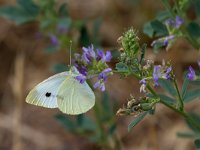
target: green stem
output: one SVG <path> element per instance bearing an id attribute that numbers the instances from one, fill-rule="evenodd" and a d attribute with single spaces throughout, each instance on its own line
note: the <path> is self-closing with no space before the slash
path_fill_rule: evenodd
<path id="1" fill-rule="evenodd" d="M 179 114 L 185 118 L 185 120 L 186 120 L 191 123 L 194 127 L 200 131 L 200 124 L 199 124 L 194 120 L 183 110 L 176 109 L 175 107 L 161 100 L 160 102 L 166 106 Z M 152 94 L 156 97 L 159 97 L 151 87 L 150 85 L 147 85 L 147 88 L 151 93 Z"/>
<path id="2" fill-rule="evenodd" d="M 103 126 L 102 125 L 101 119 L 100 119 L 101 117 L 100 106 L 98 101 L 94 107 L 95 116 L 99 132 L 100 136 L 100 140 L 102 141 L 100 141 L 102 145 L 102 149 L 105 150 L 109 150 L 109 145 L 107 135 L 104 130 Z"/>
<path id="3" fill-rule="evenodd" d="M 178 87 L 177 82 L 175 78 L 173 78 L 174 83 L 176 91 L 178 96 L 177 100 L 178 104 L 178 109 L 181 111 L 183 111 L 184 106 L 183 101 L 180 94 Z"/>

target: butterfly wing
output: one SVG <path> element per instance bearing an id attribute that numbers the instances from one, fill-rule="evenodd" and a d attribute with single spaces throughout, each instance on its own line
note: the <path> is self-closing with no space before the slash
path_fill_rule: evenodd
<path id="1" fill-rule="evenodd" d="M 26 102 L 32 104 L 49 108 L 54 108 L 58 107 L 57 102 L 57 95 L 59 87 L 66 78 L 67 78 L 68 72 L 64 72 L 60 73 L 50 77 L 37 85 L 34 89 L 32 89 L 26 98 Z"/>
<path id="2" fill-rule="evenodd" d="M 83 113 L 87 111 L 93 107 L 95 103 L 95 97 L 94 93 L 86 82 L 85 82 L 82 84 L 81 84 L 72 76 L 68 76 L 67 78 L 62 84 L 59 89 L 58 94 L 58 108 L 63 112 L 67 114 L 75 115 Z"/>

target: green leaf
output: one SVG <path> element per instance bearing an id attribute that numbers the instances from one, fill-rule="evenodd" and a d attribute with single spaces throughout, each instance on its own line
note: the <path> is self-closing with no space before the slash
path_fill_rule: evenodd
<path id="1" fill-rule="evenodd" d="M 200 140 L 198 139 L 194 141 L 196 148 L 196 150 L 200 150 Z"/>
<path id="2" fill-rule="evenodd" d="M 195 8 L 196 15 L 200 17 L 200 1 L 199 0 L 195 0 L 194 6 Z"/>
<path id="3" fill-rule="evenodd" d="M 200 88 L 196 89 L 193 89 L 188 91 L 185 95 L 184 100 L 183 98 L 184 102 L 191 102 L 192 100 L 199 99 L 200 97 Z"/>
<path id="4" fill-rule="evenodd" d="M 176 101 L 172 98 L 168 96 L 160 94 L 157 95 L 159 96 L 161 101 L 165 101 L 164 102 L 169 104 L 172 105 L 176 103 Z"/>
<path id="5" fill-rule="evenodd" d="M 55 116 L 56 120 L 60 123 L 62 124 L 62 126 L 66 127 L 64 128 L 70 131 L 71 132 L 75 132 L 75 131 L 77 127 L 78 126 L 65 115 L 63 114 L 59 114 Z"/>
<path id="6" fill-rule="evenodd" d="M 143 33 L 144 33 L 150 37 L 151 38 L 152 38 L 154 34 L 154 30 L 151 24 L 151 22 L 149 22 L 145 24 L 143 28 Z"/>
<path id="7" fill-rule="evenodd" d="M 199 24 L 196 23 L 196 22 L 192 22 L 188 24 L 187 29 L 191 37 L 193 37 L 195 39 L 196 38 L 200 38 L 200 28 Z"/>
<path id="8" fill-rule="evenodd" d="M 121 62 L 120 62 L 116 64 L 116 69 L 119 71 L 124 72 L 128 72 L 128 66 L 125 64 Z"/>
<path id="9" fill-rule="evenodd" d="M 18 7 L 10 6 L 3 6 L 5 7 L 0 7 L 0 16 L 1 16 L 16 22 L 17 25 L 23 24 L 35 20 L 35 16 L 33 16 L 27 13 L 27 11 L 22 8 Z"/>
<path id="10" fill-rule="evenodd" d="M 132 121 L 128 126 L 128 131 L 129 131 L 141 121 L 145 118 L 144 117 L 148 114 L 148 111 L 147 111 L 143 113 Z"/>
<path id="11" fill-rule="evenodd" d="M 198 124 L 200 124 L 200 116 L 196 114 L 192 113 L 190 113 L 188 114 L 190 118 Z M 200 132 L 195 126 L 188 121 L 186 119 L 187 124 L 190 128 L 191 129 L 196 133 L 199 134 Z"/>
<path id="12" fill-rule="evenodd" d="M 110 104 L 109 96 L 108 92 L 104 92 L 102 98 L 102 109 L 103 109 L 105 114 L 104 115 L 105 118 L 105 115 L 108 120 L 111 116 L 112 118 L 113 112 L 113 111 L 111 107 L 111 102 Z"/>
<path id="13" fill-rule="evenodd" d="M 176 91 L 174 87 L 170 81 L 165 79 L 159 79 L 159 81 L 158 81 L 160 86 L 170 94 L 170 95 L 175 96 L 176 96 Z"/>
<path id="14" fill-rule="evenodd" d="M 187 131 L 189 132 L 177 132 L 177 136 L 183 138 L 195 138 L 200 137 L 200 135 L 197 134 L 193 132 Z"/>
<path id="15" fill-rule="evenodd" d="M 37 15 L 39 14 L 39 10 L 40 11 L 38 6 L 34 4 L 32 0 L 17 0 L 17 5 L 15 6 L 4 6 L 0 7 L 0 16 L 2 16 L 6 18 L 16 22 L 17 26 L 18 25 L 30 22 L 35 20 Z"/>
<path id="16" fill-rule="evenodd" d="M 79 128 L 84 130 L 85 132 L 89 131 L 93 131 L 97 130 L 97 126 L 94 121 L 93 121 L 88 117 L 87 116 L 82 114 L 83 115 L 78 115 L 77 118 L 77 124 Z"/>
<path id="17" fill-rule="evenodd" d="M 120 52 L 119 51 L 114 49 L 115 50 L 109 50 L 111 51 L 112 59 L 119 59 L 120 55 Z"/>
<path id="18" fill-rule="evenodd" d="M 68 8 L 68 7 L 67 3 L 63 3 L 60 7 L 58 11 L 58 13 L 60 17 L 64 17 L 69 15 Z"/>
<path id="19" fill-rule="evenodd" d="M 29 15 L 36 16 L 39 14 L 39 7 L 35 4 L 34 4 L 32 0 L 17 0 L 17 4 L 23 8 L 25 11 L 26 9 L 26 11 Z"/>
<path id="20" fill-rule="evenodd" d="M 151 25 L 154 31 L 155 36 L 157 37 L 161 36 L 165 36 L 168 35 L 168 31 L 165 25 L 161 22 L 157 20 L 153 20 L 152 22 L 151 20 Z"/>
<path id="21" fill-rule="evenodd" d="M 182 87 L 181 94 L 183 99 L 184 99 L 187 92 L 187 88 L 189 84 L 189 81 L 185 75 L 184 81 Z"/>
<path id="22" fill-rule="evenodd" d="M 156 19 L 162 22 L 166 20 L 167 19 L 172 17 L 170 12 L 167 10 L 159 12 L 156 16 Z"/>
<path id="23" fill-rule="evenodd" d="M 199 85 L 200 87 L 200 80 L 195 80 L 197 81 L 190 81 L 190 84 L 195 85 Z"/>
<path id="24" fill-rule="evenodd" d="M 80 46 L 87 46 L 91 44 L 90 37 L 87 29 L 85 25 L 84 24 L 80 30 L 80 35 L 81 33 L 79 41 L 80 42 Z"/>

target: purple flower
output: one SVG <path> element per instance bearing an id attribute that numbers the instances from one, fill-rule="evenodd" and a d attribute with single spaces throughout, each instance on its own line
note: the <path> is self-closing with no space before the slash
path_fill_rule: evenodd
<path id="1" fill-rule="evenodd" d="M 82 48 L 84 52 L 82 56 L 83 60 L 87 63 L 90 64 L 88 63 L 92 63 L 91 62 L 96 56 L 95 51 L 94 53 L 93 45 L 89 46 L 88 48 L 84 47 Z"/>
<path id="2" fill-rule="evenodd" d="M 180 16 L 176 16 L 175 20 L 171 19 L 166 20 L 165 23 L 166 25 L 171 27 L 174 28 L 178 29 L 184 22 L 184 21 Z"/>
<path id="3" fill-rule="evenodd" d="M 110 62 L 112 58 L 112 55 L 110 51 L 106 51 L 105 58 L 104 57 L 105 62 Z"/>
<path id="4" fill-rule="evenodd" d="M 105 91 L 105 85 L 103 81 L 102 80 L 98 80 L 93 86 L 95 89 L 98 88 L 102 91 Z"/>
<path id="5" fill-rule="evenodd" d="M 49 36 L 51 44 L 53 45 L 51 46 L 55 46 L 55 47 L 59 45 L 59 42 L 56 36 L 52 34 L 49 35 Z"/>
<path id="6" fill-rule="evenodd" d="M 97 49 L 97 55 L 96 60 L 99 61 L 105 56 L 105 55 L 103 51 L 99 49 Z"/>
<path id="7" fill-rule="evenodd" d="M 156 86 L 157 84 L 158 86 L 158 79 L 162 76 L 161 71 L 161 66 L 159 65 L 155 65 L 154 67 L 153 74 L 153 78 Z"/>
<path id="8" fill-rule="evenodd" d="M 111 68 L 107 68 L 105 69 L 99 74 L 98 78 L 99 80 L 103 79 L 103 81 L 106 81 L 109 74 L 110 72 L 111 74 L 112 70 Z"/>
<path id="9" fill-rule="evenodd" d="M 84 76 L 80 74 L 81 75 L 79 75 L 74 78 L 82 84 L 86 81 L 86 76 Z"/>
<path id="10" fill-rule="evenodd" d="M 175 27 L 178 28 L 184 23 L 183 17 L 182 19 L 180 16 L 176 16 L 176 18 L 175 23 L 176 21 Z"/>
<path id="11" fill-rule="evenodd" d="M 87 66 L 79 65 L 76 63 L 74 65 L 79 72 L 81 74 L 85 76 L 87 76 L 87 73 L 88 71 L 86 67 Z"/>
<path id="12" fill-rule="evenodd" d="M 199 67 L 200 69 L 200 61 L 197 62 Z"/>
<path id="13" fill-rule="evenodd" d="M 170 79 L 171 78 L 170 74 L 172 70 L 172 67 L 168 67 L 170 68 L 167 68 L 166 73 L 164 75 L 165 80 L 166 79 Z"/>
<path id="14" fill-rule="evenodd" d="M 98 77 L 98 81 L 92 86 L 95 88 L 99 88 L 101 91 L 105 91 L 105 82 L 107 79 L 109 74 L 112 73 L 112 69 L 111 68 L 107 68 L 105 69 L 100 73 Z"/>
<path id="15" fill-rule="evenodd" d="M 140 89 L 140 94 L 142 92 L 146 93 L 146 79 L 142 79 L 142 81 L 141 79 L 139 83 L 141 84 Z"/>
<path id="16" fill-rule="evenodd" d="M 145 84 L 146 86 L 146 79 L 142 79 L 142 81 L 141 79 L 139 83 L 141 84 Z"/>
<path id="17" fill-rule="evenodd" d="M 99 61 L 101 60 L 103 62 L 109 62 L 112 58 L 111 52 L 110 51 L 106 51 L 106 55 L 102 50 L 98 49 L 97 50 L 97 55 L 96 60 Z"/>
<path id="18" fill-rule="evenodd" d="M 190 80 L 195 80 L 196 79 L 196 75 L 194 70 L 190 65 L 189 70 L 189 72 L 187 74 L 187 78 Z"/>
<path id="19" fill-rule="evenodd" d="M 168 42 L 174 40 L 175 35 L 174 37 L 174 35 L 170 35 L 168 36 L 167 36 L 164 38 L 163 45 L 166 46 L 170 43 Z"/>
<path id="20" fill-rule="evenodd" d="M 151 45 L 151 46 L 155 46 L 157 44 L 161 44 L 163 46 L 168 46 L 170 42 L 172 42 L 175 38 L 175 36 L 174 35 L 171 35 L 161 38 L 158 39 L 153 41 Z"/>

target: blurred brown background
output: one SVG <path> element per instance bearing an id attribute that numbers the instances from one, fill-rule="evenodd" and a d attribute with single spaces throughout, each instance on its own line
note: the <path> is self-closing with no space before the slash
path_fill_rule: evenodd
<path id="1" fill-rule="evenodd" d="M 51 66 L 57 62 L 62 62 L 67 63 L 67 55 L 61 51 L 52 55 L 45 54 L 42 50 L 43 44 L 36 45 L 34 41 L 34 33 L 38 31 L 38 27 L 36 23 L 20 26 L 16 26 L 14 23 L 3 18 L 0 18 L 0 120 L 0 150 L 66 150 L 95 149 L 91 143 L 86 139 L 69 133 L 55 121 L 53 116 L 60 111 L 56 109 L 47 109 L 30 105 L 25 103 L 25 98 L 29 90 L 44 79 L 52 75 Z M 127 0 L 68 0 L 70 10 L 70 14 L 73 19 L 82 19 L 86 18 L 90 21 L 87 24 L 89 30 L 95 18 L 101 16 L 103 21 L 101 26 L 99 35 L 101 38 L 105 49 L 114 48 L 118 47 L 116 42 L 118 37 L 127 29 L 132 26 L 139 31 L 140 43 L 144 42 L 151 43 L 151 40 L 142 33 L 142 28 L 145 22 L 153 18 L 159 10 L 163 9 L 161 2 L 153 0 L 143 0 L 135 2 L 131 2 Z M 156 115 L 148 117 L 141 123 L 134 128 L 131 132 L 127 132 L 127 125 L 134 117 L 120 117 L 116 116 L 117 123 L 117 134 L 121 140 L 124 150 L 190 150 L 195 149 L 191 139 L 181 139 L 176 136 L 176 132 L 182 130 L 189 130 L 182 119 L 173 112 L 162 106 L 158 106 Z M 178 40 L 169 52 L 162 51 L 156 55 L 149 49 L 146 56 L 160 63 L 164 58 L 172 61 L 176 68 L 176 73 L 181 84 L 183 71 L 191 64 L 193 64 L 200 58 L 198 53 L 194 50 L 183 40 Z M 139 90 L 138 81 L 130 78 L 121 81 L 117 75 L 108 81 L 107 88 L 112 97 L 120 103 L 120 107 L 124 103 L 131 93 L 138 96 Z M 199 101 L 188 105 L 187 109 L 200 113 L 199 106 Z M 0 4 L 15 4 L 15 0 L 1 0 Z M 92 113 L 92 109 L 88 114 Z"/>

